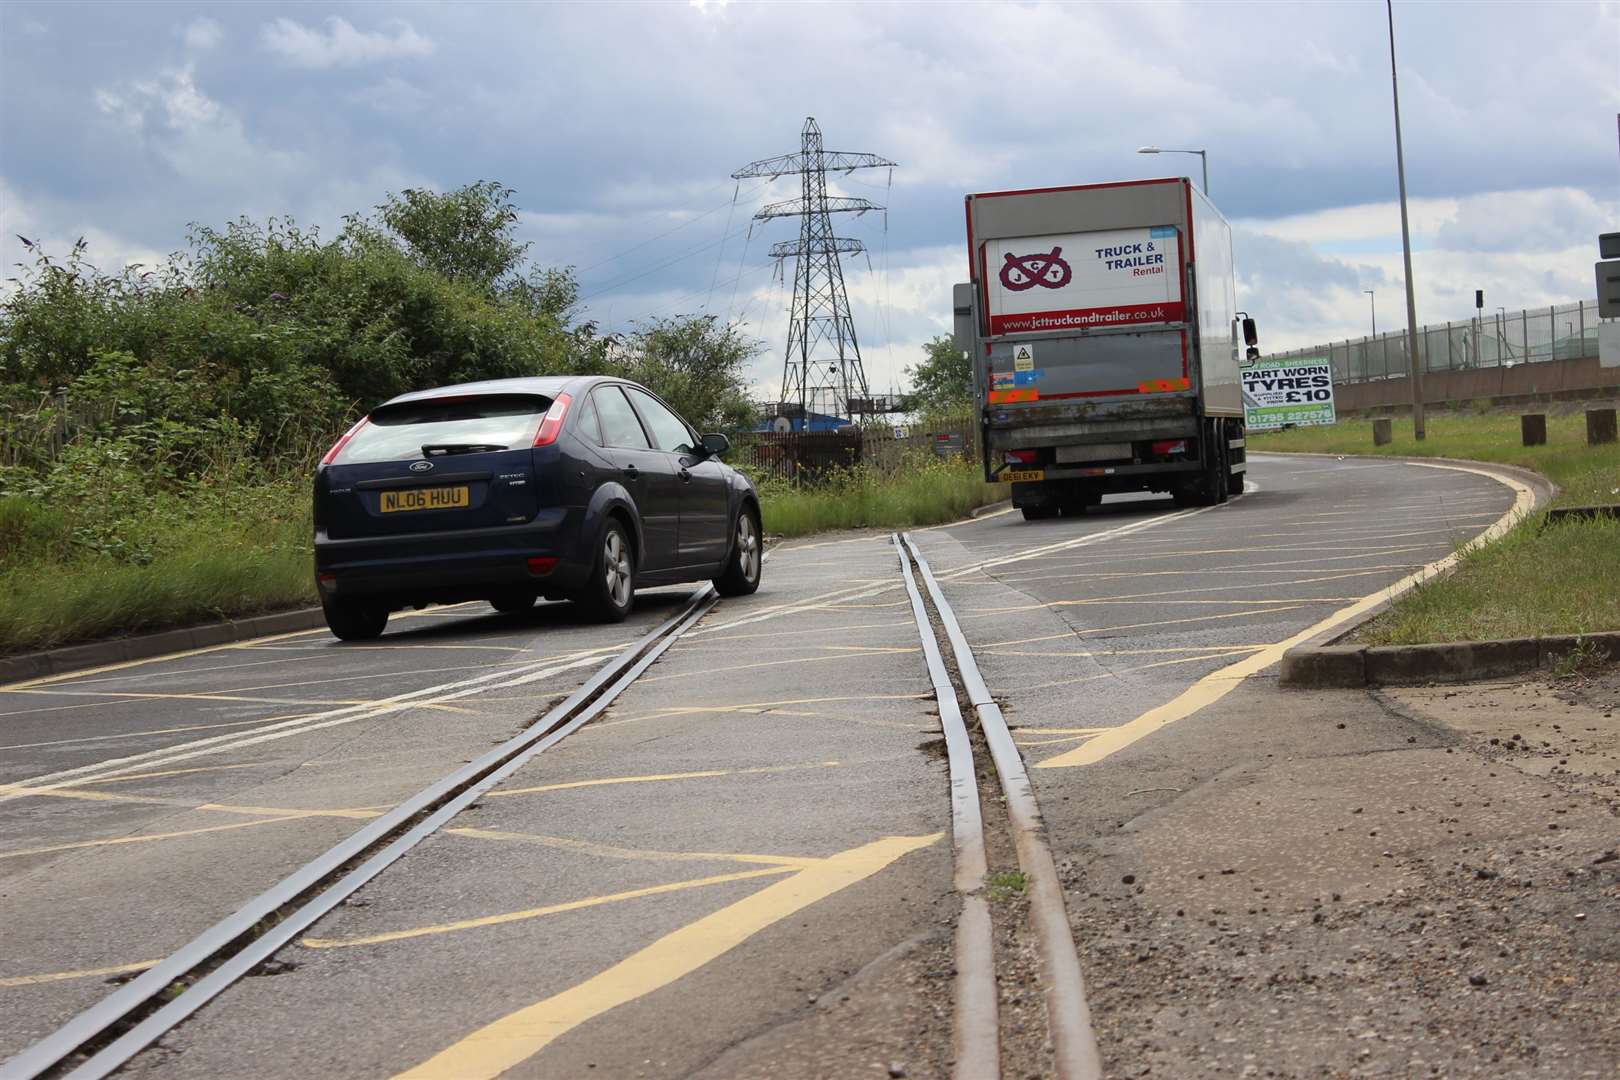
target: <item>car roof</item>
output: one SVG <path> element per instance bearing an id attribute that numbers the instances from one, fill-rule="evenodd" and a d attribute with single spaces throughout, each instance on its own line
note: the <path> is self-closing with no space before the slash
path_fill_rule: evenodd
<path id="1" fill-rule="evenodd" d="M 405 393 L 383 402 L 378 408 L 404 403 L 452 397 L 505 394 L 531 394 L 551 398 L 562 392 L 582 393 L 597 383 L 626 381 L 606 376 L 589 376 L 564 375 L 509 378 L 456 384 Z"/>

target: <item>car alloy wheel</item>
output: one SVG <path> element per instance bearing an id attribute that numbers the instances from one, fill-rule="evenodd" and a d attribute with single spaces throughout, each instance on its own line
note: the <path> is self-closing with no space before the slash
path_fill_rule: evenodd
<path id="1" fill-rule="evenodd" d="M 752 515 L 744 511 L 737 516 L 736 541 L 738 566 L 744 578 L 750 582 L 756 580 L 759 574 L 761 558 L 758 534 Z"/>
<path id="2" fill-rule="evenodd" d="M 630 602 L 632 587 L 632 565 L 628 547 L 622 533 L 616 529 L 609 529 L 604 543 L 603 560 L 606 592 L 613 605 L 620 608 L 627 607 Z"/>

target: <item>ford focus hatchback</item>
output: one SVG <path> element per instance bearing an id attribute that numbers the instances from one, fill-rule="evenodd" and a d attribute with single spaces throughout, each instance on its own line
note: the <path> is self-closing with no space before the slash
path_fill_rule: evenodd
<path id="1" fill-rule="evenodd" d="M 636 588 L 710 579 L 724 595 L 755 592 L 763 569 L 758 498 L 747 478 L 720 461 L 730 442 L 723 434 L 699 435 L 646 387 L 611 377 L 548 377 L 471 383 L 406 394 L 379 405 L 338 440 L 317 468 L 314 487 L 315 569 L 326 622 L 335 635 L 348 641 L 381 635 L 391 611 L 410 606 L 485 600 L 504 613 L 526 609 L 540 597 L 573 600 L 604 621 L 621 621 L 631 609 Z"/>

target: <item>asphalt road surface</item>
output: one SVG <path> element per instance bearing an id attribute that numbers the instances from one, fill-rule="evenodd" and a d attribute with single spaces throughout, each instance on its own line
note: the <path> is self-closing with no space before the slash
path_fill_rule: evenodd
<path id="1" fill-rule="evenodd" d="M 888 534 L 870 532 L 791 542 L 774 550 L 757 596 L 723 601 L 594 721 L 546 752 L 127 1067 L 140 1076 L 826 1076 L 941 1075 L 950 1056 L 948 924 L 953 914 L 949 805 L 931 688 Z M 398 616 L 380 641 L 354 646 L 311 631 L 0 687 L 0 1016 L 0 1059 L 20 1051 L 356 828 L 525 725 L 679 605 L 687 590 L 644 592 L 630 623 L 609 628 L 576 621 L 565 604 L 504 617 L 477 603 Z M 1242 759 L 1243 742 L 1211 743 L 1205 712 L 1242 706 L 1280 726 L 1314 706 L 1274 688 L 1281 647 L 1451 551 L 1511 508 L 1515 492 L 1475 471 L 1387 462 L 1255 456 L 1246 494 L 1221 507 L 1178 511 L 1165 500 L 1113 497 L 1084 517 L 1030 523 L 1007 511 L 916 534 L 1020 743 L 1056 845 L 1083 849 L 1146 791 L 1183 790 L 1217 758 Z"/>

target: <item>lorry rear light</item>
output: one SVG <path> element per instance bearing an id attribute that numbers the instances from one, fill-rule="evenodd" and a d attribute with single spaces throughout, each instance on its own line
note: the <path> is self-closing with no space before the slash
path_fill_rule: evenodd
<path id="1" fill-rule="evenodd" d="M 537 576 L 549 574 L 560 561 L 559 557 L 532 557 L 527 560 L 528 571 Z"/>
<path id="2" fill-rule="evenodd" d="M 321 465 L 330 465 L 336 457 L 353 437 L 368 421 L 368 417 L 362 417 L 343 435 L 337 440 L 321 460 Z"/>
<path id="3" fill-rule="evenodd" d="M 1030 465 L 1037 463 L 1039 451 L 1035 450 L 1010 450 L 1005 452 L 1005 460 L 1007 464 Z"/>
<path id="4" fill-rule="evenodd" d="M 1177 440 L 1156 441 L 1150 444 L 1150 453 L 1156 456 L 1165 456 L 1187 452 L 1187 440 Z"/>
<path id="5" fill-rule="evenodd" d="M 326 590 L 331 590 L 335 588 L 337 583 L 337 576 L 333 573 L 318 573 L 317 578 L 319 587 Z"/>
<path id="6" fill-rule="evenodd" d="M 561 393 L 556 396 L 541 423 L 532 446 L 538 447 L 551 445 L 557 438 L 571 402 L 571 396 L 566 393 Z"/>

